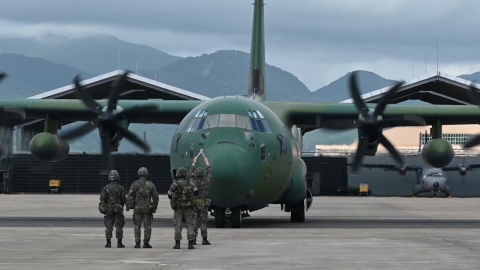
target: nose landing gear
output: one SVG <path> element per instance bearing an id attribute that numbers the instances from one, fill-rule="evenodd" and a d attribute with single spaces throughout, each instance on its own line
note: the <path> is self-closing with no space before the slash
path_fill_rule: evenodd
<path id="1" fill-rule="evenodd" d="M 211 215 L 215 217 L 215 224 L 216 228 L 224 228 L 226 219 L 230 219 L 232 228 L 241 228 L 242 226 L 242 218 L 250 216 L 247 210 L 242 210 L 242 208 L 241 207 L 229 208 L 224 209 L 226 208 L 215 207 L 214 212 L 215 213 L 211 214 Z"/>

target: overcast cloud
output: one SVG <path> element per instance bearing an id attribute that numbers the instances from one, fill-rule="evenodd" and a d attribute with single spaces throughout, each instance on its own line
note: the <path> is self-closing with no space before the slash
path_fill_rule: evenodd
<path id="1" fill-rule="evenodd" d="M 328 0 L 266 0 L 265 17 L 267 62 L 293 73 L 312 90 L 323 86 L 353 70 L 359 69 L 368 70 L 387 78 L 410 80 L 413 76 L 413 64 L 416 76 L 425 75 L 425 52 L 427 52 L 427 71 L 430 75 L 436 71 L 436 41 L 439 37 L 439 70 L 453 75 L 458 75 L 480 71 L 480 16 L 480 2 L 476 0 L 420 0 Z M 137 0 L 133 1 L 119 0 L 78 0 L 74 1 L 56 0 L 0 0 L 0 36 L 39 36 L 50 33 L 76 37 L 102 33 L 114 35 L 126 41 L 148 45 L 174 55 L 185 56 L 194 56 L 222 49 L 233 49 L 249 51 L 253 7 L 249 1 L 226 0 Z"/>

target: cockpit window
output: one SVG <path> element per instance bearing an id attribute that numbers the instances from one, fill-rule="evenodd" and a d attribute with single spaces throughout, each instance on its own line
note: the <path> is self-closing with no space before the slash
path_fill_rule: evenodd
<path id="1" fill-rule="evenodd" d="M 427 172 L 427 177 L 446 177 L 444 173 L 440 172 L 429 172 L 428 174 Z"/>
<path id="2" fill-rule="evenodd" d="M 219 120 L 219 127 L 236 127 L 235 114 L 221 114 Z"/>
<path id="3" fill-rule="evenodd" d="M 206 121 L 205 123 L 206 127 L 201 127 L 204 128 L 214 128 L 218 126 L 219 121 L 219 117 L 220 115 L 216 114 L 218 115 L 211 115 L 206 117 Z"/>
<path id="4" fill-rule="evenodd" d="M 186 132 L 194 132 L 199 130 L 210 129 L 218 127 L 234 127 L 241 128 L 245 130 L 252 130 L 264 133 L 270 133 L 272 132 L 266 120 L 260 112 L 252 110 L 247 111 L 249 116 L 240 115 L 232 114 L 224 114 L 208 115 L 208 110 L 200 110 L 192 121 L 187 128 Z"/>
<path id="5" fill-rule="evenodd" d="M 249 117 L 241 115 L 236 115 L 236 125 L 238 128 L 242 128 L 247 130 L 251 130 L 252 128 L 251 122 Z"/>

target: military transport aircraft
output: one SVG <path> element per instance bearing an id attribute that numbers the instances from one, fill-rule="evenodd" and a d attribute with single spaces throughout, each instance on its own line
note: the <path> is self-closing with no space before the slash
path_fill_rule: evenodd
<path id="1" fill-rule="evenodd" d="M 147 150 L 151 149 L 146 143 L 128 130 L 129 123 L 179 124 L 172 139 L 170 157 L 173 177 L 176 168 L 183 166 L 189 167 L 195 154 L 202 148 L 209 159 L 213 172 L 209 195 L 217 227 L 225 227 L 225 213 L 230 212 L 232 227 L 241 227 L 243 214 L 264 208 L 271 204 L 280 204 L 283 211 L 291 212 L 291 222 L 304 222 L 305 215 L 312 203 L 312 196 L 307 188 L 305 163 L 301 158 L 302 134 L 319 128 L 342 129 L 358 129 L 360 141 L 354 161 L 354 166 L 357 170 L 364 155 L 374 155 L 379 143 L 385 146 L 400 165 L 405 164 L 398 152 L 382 134 L 383 128 L 401 126 L 420 126 L 436 124 L 470 124 L 479 123 L 480 109 L 476 106 L 421 106 L 387 105 L 391 96 L 402 84 L 398 84 L 385 94 L 376 107 L 366 105 L 359 95 L 354 72 L 350 79 L 350 92 L 355 104 L 284 102 L 270 102 L 266 100 L 267 94 L 265 67 L 264 25 L 264 0 L 255 0 L 251 44 L 250 73 L 247 96 L 218 97 L 205 101 L 152 100 L 118 100 L 128 73 L 123 74 L 114 84 L 108 100 L 93 100 L 83 88 L 78 77 L 74 79 L 78 100 L 0 100 L 0 107 L 23 109 L 27 119 L 45 119 L 45 130 L 31 139 L 30 151 L 39 161 L 50 162 L 62 161 L 69 153 L 68 140 L 78 138 L 98 128 L 102 143 L 103 159 L 103 168 L 109 169 L 110 149 L 124 138 Z M 57 136 L 58 121 L 89 121 L 82 126 Z"/>
<path id="2" fill-rule="evenodd" d="M 480 164 L 465 165 L 465 156 L 463 163 L 456 166 L 448 166 L 454 158 L 454 150 L 451 144 L 446 140 L 441 138 L 441 132 L 440 130 L 432 134 L 434 138 L 431 140 L 427 141 L 427 135 L 425 132 L 425 144 L 422 149 L 421 155 L 424 163 L 423 165 L 411 165 L 401 166 L 390 164 L 362 164 L 361 167 L 371 168 L 380 168 L 389 171 L 398 171 L 400 175 L 406 176 L 407 171 L 414 171 L 416 175 L 416 184 L 413 188 L 412 195 L 416 196 L 421 193 L 432 192 L 435 197 L 438 192 L 444 193 L 448 197 L 451 195 L 450 188 L 447 184 L 447 177 L 443 171 L 457 171 L 462 177 L 462 183 L 467 172 L 475 169 L 480 168 Z M 475 97 L 471 96 L 470 98 L 475 102 Z M 354 166 L 354 164 L 347 164 L 350 166 Z"/>

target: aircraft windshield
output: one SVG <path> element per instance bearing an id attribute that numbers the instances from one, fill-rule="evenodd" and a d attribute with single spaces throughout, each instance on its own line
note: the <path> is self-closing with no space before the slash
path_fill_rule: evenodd
<path id="1" fill-rule="evenodd" d="M 241 128 L 247 130 L 252 130 L 265 133 L 271 133 L 271 129 L 261 113 L 257 111 L 249 110 L 248 111 L 249 116 L 240 115 L 236 114 L 225 114 L 207 115 L 209 110 L 200 110 L 195 116 L 197 117 L 192 120 L 186 131 L 189 132 L 193 132 L 201 130 L 222 127 L 232 127 Z"/>
<path id="2" fill-rule="evenodd" d="M 440 172 L 431 172 L 427 174 L 427 177 L 446 177 L 444 173 Z"/>

